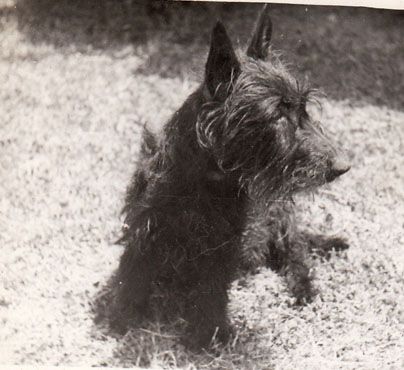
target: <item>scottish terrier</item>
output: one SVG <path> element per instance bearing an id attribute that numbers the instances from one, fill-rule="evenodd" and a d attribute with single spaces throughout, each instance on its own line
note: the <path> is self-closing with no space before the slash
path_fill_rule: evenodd
<path id="1" fill-rule="evenodd" d="M 232 332 L 226 312 L 229 286 L 240 271 L 266 264 L 284 275 L 290 288 L 300 302 L 309 301 L 313 294 L 308 256 L 313 249 L 325 255 L 332 249 L 343 249 L 348 247 L 343 240 L 309 235 L 298 231 L 294 223 L 292 195 L 298 192 L 312 190 L 336 178 L 349 170 L 349 166 L 343 155 L 326 136 L 319 123 L 312 120 L 306 110 L 306 103 L 312 99 L 314 91 L 292 77 L 270 48 L 272 26 L 266 7 L 260 15 L 246 54 L 238 57 L 222 23 L 218 22 L 212 32 L 210 49 L 206 65 L 204 81 L 165 125 L 160 136 L 144 130 L 138 166 L 128 190 L 124 211 L 126 218 L 121 241 L 125 247 L 116 276 L 114 305 L 122 315 L 141 315 L 146 313 L 152 288 L 156 285 L 183 292 L 185 308 L 182 314 L 188 325 L 187 344 L 193 347 L 208 348 L 213 336 L 224 343 Z"/>

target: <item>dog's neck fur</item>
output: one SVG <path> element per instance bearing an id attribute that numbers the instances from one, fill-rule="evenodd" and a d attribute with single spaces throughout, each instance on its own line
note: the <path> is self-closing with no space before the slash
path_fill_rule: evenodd
<path id="1" fill-rule="evenodd" d="M 217 161 L 209 150 L 202 147 L 198 141 L 196 129 L 196 122 L 204 104 L 209 103 L 206 96 L 204 84 L 202 84 L 184 103 L 179 110 L 176 111 L 164 128 L 162 140 L 163 146 L 164 160 L 171 164 L 171 170 L 172 180 L 176 185 L 177 190 L 179 182 L 183 183 L 182 189 L 188 195 L 197 194 L 201 186 L 206 187 L 213 197 L 241 198 L 244 191 L 240 191 L 239 178 L 235 173 L 229 173 L 225 172 L 218 166 Z M 171 137 L 176 137 L 177 139 L 171 142 Z M 182 133 L 180 135 L 172 135 L 176 132 Z M 182 140 L 178 140 L 179 136 Z M 192 157 L 189 153 L 193 153 Z"/>

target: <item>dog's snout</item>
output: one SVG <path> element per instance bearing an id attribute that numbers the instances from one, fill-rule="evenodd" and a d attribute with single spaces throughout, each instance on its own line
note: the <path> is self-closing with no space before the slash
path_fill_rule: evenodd
<path id="1" fill-rule="evenodd" d="M 350 164 L 347 159 L 343 158 L 336 158 L 330 162 L 329 172 L 327 175 L 327 181 L 332 181 L 338 177 L 349 171 L 351 167 Z"/>

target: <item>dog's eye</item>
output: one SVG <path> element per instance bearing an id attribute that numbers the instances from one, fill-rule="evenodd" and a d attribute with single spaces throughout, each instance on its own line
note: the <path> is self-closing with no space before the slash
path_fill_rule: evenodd
<path id="1" fill-rule="evenodd" d="M 306 123 L 309 118 L 309 116 L 304 107 L 299 113 L 298 118 L 298 126 L 303 129 L 304 128 Z"/>
<path id="2" fill-rule="evenodd" d="M 290 110 L 291 110 L 293 106 L 291 102 L 290 101 L 285 99 L 286 100 L 282 100 L 280 104 L 280 109 L 285 112 L 290 112 Z"/>

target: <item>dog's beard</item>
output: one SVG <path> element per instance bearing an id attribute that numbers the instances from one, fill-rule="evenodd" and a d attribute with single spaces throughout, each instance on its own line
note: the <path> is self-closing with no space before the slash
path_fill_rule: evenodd
<path id="1" fill-rule="evenodd" d="M 273 169 L 264 169 L 251 178 L 243 179 L 241 180 L 243 185 L 247 188 L 247 192 L 250 198 L 254 199 L 266 205 L 268 205 L 275 201 L 281 201 L 289 197 L 291 192 L 285 185 L 285 182 L 281 171 L 274 172 Z"/>

